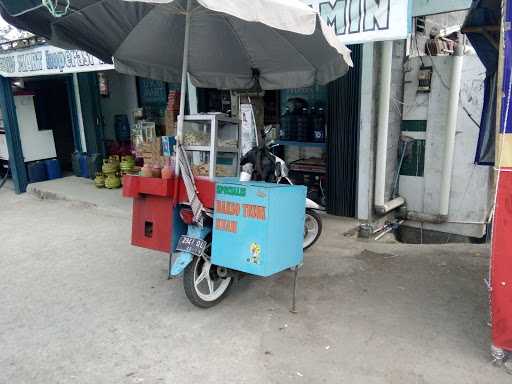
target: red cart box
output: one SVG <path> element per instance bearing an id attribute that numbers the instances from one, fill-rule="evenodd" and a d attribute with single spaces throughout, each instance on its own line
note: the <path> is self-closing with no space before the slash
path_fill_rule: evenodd
<path id="1" fill-rule="evenodd" d="M 164 252 L 170 253 L 173 248 L 173 241 L 177 234 L 186 231 L 185 226 L 175 209 L 175 200 L 174 196 L 175 186 L 175 179 L 165 179 L 126 175 L 123 179 L 123 196 L 133 198 L 132 223 L 132 234 L 131 241 L 132 245 Z M 215 182 L 207 178 L 196 177 L 195 181 L 199 196 L 205 207 L 213 209 L 215 193 Z M 177 204 L 183 204 L 188 202 L 185 186 L 180 178 L 177 192 L 178 198 Z"/>
<path id="2" fill-rule="evenodd" d="M 153 178 L 129 175 L 125 175 L 123 178 L 123 196 L 135 198 L 138 197 L 142 194 L 165 197 L 171 197 L 173 193 L 174 183 L 174 179 L 169 179 Z"/>

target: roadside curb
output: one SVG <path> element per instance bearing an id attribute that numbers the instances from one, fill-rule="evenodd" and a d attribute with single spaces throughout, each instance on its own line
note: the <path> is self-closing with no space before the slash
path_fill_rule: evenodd
<path id="1" fill-rule="evenodd" d="M 131 211 L 128 211 L 104 205 L 101 205 L 93 202 L 80 199 L 73 198 L 68 196 L 67 195 L 52 191 L 48 191 L 40 188 L 37 184 L 29 184 L 27 188 L 27 193 L 39 200 L 45 200 L 62 201 L 67 202 L 71 204 L 76 207 L 87 209 L 96 209 L 105 213 L 109 214 L 113 214 L 117 216 L 122 216 L 127 218 L 131 217 Z"/>

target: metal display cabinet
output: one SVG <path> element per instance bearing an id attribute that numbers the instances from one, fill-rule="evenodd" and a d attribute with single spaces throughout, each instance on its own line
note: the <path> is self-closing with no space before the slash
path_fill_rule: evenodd
<path id="1" fill-rule="evenodd" d="M 235 177 L 239 175 L 240 152 L 240 125 L 238 120 L 219 113 L 206 114 L 186 115 L 184 120 L 183 135 L 183 144 L 187 153 L 193 172 L 195 176 L 207 176 L 213 179 L 216 177 Z"/>
<path id="2" fill-rule="evenodd" d="M 306 191 L 305 186 L 295 186 L 257 182 L 242 182 L 231 178 L 217 181 L 216 186 L 215 204 L 212 243 L 212 263 L 219 266 L 259 276 L 268 276 L 292 267 L 300 265 L 303 260 L 303 239 Z"/>

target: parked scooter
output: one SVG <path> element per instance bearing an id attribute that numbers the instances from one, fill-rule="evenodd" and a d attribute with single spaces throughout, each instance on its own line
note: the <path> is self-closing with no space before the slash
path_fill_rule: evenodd
<path id="1" fill-rule="evenodd" d="M 317 211 L 323 210 L 325 209 L 311 199 L 306 198 L 306 207 L 304 229 L 304 236 L 303 249 L 306 249 L 310 247 L 317 241 L 321 234 L 322 230 L 322 221 Z M 274 154 L 276 165 L 276 183 L 280 183 L 285 182 L 293 186 L 293 181 L 289 178 L 289 170 L 286 162 Z"/>
<path id="2" fill-rule="evenodd" d="M 217 304 L 226 297 L 235 282 L 243 276 L 244 272 L 223 267 L 212 263 L 212 249 L 213 211 L 204 207 L 197 199 L 197 195 L 192 192 L 189 196 L 190 205 L 177 206 L 178 212 L 182 222 L 187 226 L 187 234 L 180 237 L 176 246 L 176 251 L 171 259 L 170 277 L 179 275 L 183 272 L 183 284 L 186 296 L 195 305 L 202 308 L 209 308 Z M 242 158 L 242 165 L 244 170 L 241 175 L 241 181 L 248 181 L 252 179 L 292 184 L 292 180 L 288 177 L 288 168 L 283 160 L 271 153 L 268 147 L 261 148 L 257 147 Z M 322 230 L 322 223 L 320 217 L 315 211 L 322 208 L 311 200 L 307 199 L 304 232 L 303 248 L 307 248 L 314 244 Z M 186 156 L 180 156 L 182 163 L 181 171 L 187 193 L 191 191 L 197 191 Z M 295 308 L 295 293 L 298 265 L 294 265 L 294 283 L 292 309 Z M 198 213 L 194 214 L 194 202 L 200 205 L 195 207 Z M 257 249 L 259 245 L 254 243 L 255 253 L 259 253 Z M 299 237 L 295 239 L 300 242 L 300 235 L 295 232 Z"/>
<path id="3" fill-rule="evenodd" d="M 193 204 L 178 206 L 180 219 L 187 227 L 187 234 L 180 237 L 176 247 L 175 259 L 171 259 L 170 277 L 182 274 L 185 293 L 190 302 L 201 308 L 209 308 L 216 305 L 226 297 L 236 280 L 240 279 L 245 273 L 238 271 L 212 264 L 212 248 L 213 212 L 201 206 L 201 221 L 194 217 Z M 243 170 L 240 176 L 241 181 L 258 180 L 269 182 L 294 184 L 288 176 L 288 168 L 285 161 L 271 153 L 268 146 L 252 148 L 241 160 Z M 306 199 L 303 248 L 310 248 L 318 239 L 322 230 L 322 220 L 316 211 L 323 208 L 310 199 Z M 180 157 L 183 163 L 181 169 L 185 184 L 194 183 L 187 157 L 184 155 Z M 294 272 L 293 299 L 292 310 L 295 310 L 295 291 L 298 267 L 295 267 Z M 196 190 L 195 185 L 188 185 L 191 191 Z M 189 197 L 190 201 L 198 201 L 191 194 Z"/>
<path id="4" fill-rule="evenodd" d="M 242 171 L 240 177 L 241 181 L 257 180 L 268 182 L 294 184 L 289 177 L 289 170 L 285 161 L 271 152 L 269 146 L 264 146 L 261 148 L 255 147 L 242 157 L 241 161 Z M 307 197 L 306 202 L 303 249 L 309 248 L 317 241 L 321 234 L 322 230 L 322 221 L 318 211 L 324 210 L 324 208 L 312 200 Z M 277 147 L 275 144 L 272 148 Z"/>

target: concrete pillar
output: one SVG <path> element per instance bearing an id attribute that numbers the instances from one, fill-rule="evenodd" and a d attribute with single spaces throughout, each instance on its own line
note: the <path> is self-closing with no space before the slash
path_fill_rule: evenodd
<path id="1" fill-rule="evenodd" d="M 374 113 L 374 103 L 367 101 L 374 100 L 374 43 L 365 43 L 363 46 L 361 76 L 360 126 L 359 143 L 358 177 L 357 216 L 358 220 L 370 222 L 372 220 L 373 206 L 373 189 L 374 167 L 374 130 L 373 128 L 375 120 Z"/>

